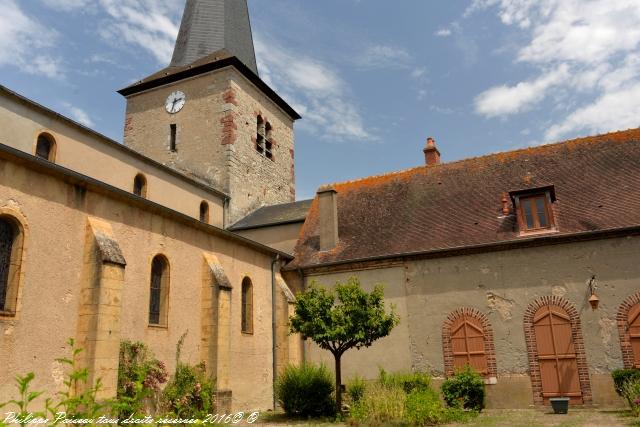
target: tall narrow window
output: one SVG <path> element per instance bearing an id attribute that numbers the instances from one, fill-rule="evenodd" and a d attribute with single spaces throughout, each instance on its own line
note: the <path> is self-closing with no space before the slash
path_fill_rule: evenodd
<path id="1" fill-rule="evenodd" d="M 145 177 L 141 174 L 137 174 L 134 179 L 133 192 L 136 195 L 142 197 L 146 197 L 147 187 L 147 182 Z"/>
<path id="2" fill-rule="evenodd" d="M 257 126 L 256 145 L 256 149 L 260 154 L 264 155 L 265 151 L 265 123 L 261 115 L 257 115 Z"/>
<path id="3" fill-rule="evenodd" d="M 273 159 L 272 146 L 272 127 L 271 125 L 268 121 L 265 126 L 265 145 L 264 149 L 265 157 L 270 158 L 268 159 Z"/>
<path id="4" fill-rule="evenodd" d="M 22 235 L 17 224 L 12 218 L 4 216 L 0 216 L 0 311 L 4 314 L 11 314 L 15 312 L 17 299 L 19 274 L 22 255 Z"/>
<path id="5" fill-rule="evenodd" d="M 167 322 L 167 316 L 169 285 L 169 267 L 167 259 L 163 255 L 158 255 L 153 258 L 151 269 L 150 292 L 149 319 L 149 324 L 152 325 L 166 326 Z"/>
<path id="6" fill-rule="evenodd" d="M 177 135 L 177 125 L 175 124 L 170 124 L 170 142 L 169 147 L 170 145 L 170 151 L 175 152 L 177 151 L 177 141 L 176 143 Z"/>
<path id="7" fill-rule="evenodd" d="M 252 296 L 253 289 L 251 280 L 249 277 L 245 277 L 242 282 L 241 297 L 242 301 L 242 315 L 241 328 L 243 333 L 253 334 L 253 294 Z"/>
<path id="8" fill-rule="evenodd" d="M 203 222 L 208 223 L 209 221 L 209 206 L 207 202 L 206 201 L 202 201 L 200 205 L 200 221 Z"/>
<path id="9" fill-rule="evenodd" d="M 50 135 L 46 134 L 40 134 L 37 139 L 36 146 L 35 154 L 36 156 L 52 162 L 55 157 L 55 140 Z"/>

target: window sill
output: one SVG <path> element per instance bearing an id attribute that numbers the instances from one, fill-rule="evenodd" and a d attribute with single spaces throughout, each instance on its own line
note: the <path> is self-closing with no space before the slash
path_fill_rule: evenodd
<path id="1" fill-rule="evenodd" d="M 168 325 L 150 324 L 148 324 L 148 328 L 150 329 L 163 330 L 168 330 Z"/>
<path id="2" fill-rule="evenodd" d="M 10 311 L 0 310 L 0 320 L 5 319 L 14 319 L 16 316 L 16 312 Z"/>
<path id="3" fill-rule="evenodd" d="M 255 334 L 252 332 L 243 331 L 241 332 L 242 336 L 252 337 Z"/>
<path id="4" fill-rule="evenodd" d="M 551 227 L 553 228 L 538 229 L 534 230 L 522 230 L 520 231 L 518 236 L 521 237 L 525 237 L 541 235 L 550 234 L 559 232 L 559 230 L 555 227 Z"/>

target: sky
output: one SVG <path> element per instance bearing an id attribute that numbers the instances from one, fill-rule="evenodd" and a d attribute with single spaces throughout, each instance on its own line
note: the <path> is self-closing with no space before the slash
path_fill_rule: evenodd
<path id="1" fill-rule="evenodd" d="M 320 185 L 424 165 L 423 147 L 428 136 L 434 137 L 444 162 L 640 126 L 640 0 L 248 0 L 260 76 L 304 117 L 295 124 L 297 199 L 311 198 Z M 117 140 L 122 142 L 125 101 L 116 91 L 166 66 L 170 60 L 185 0 L 0 0 L 0 84 Z"/>

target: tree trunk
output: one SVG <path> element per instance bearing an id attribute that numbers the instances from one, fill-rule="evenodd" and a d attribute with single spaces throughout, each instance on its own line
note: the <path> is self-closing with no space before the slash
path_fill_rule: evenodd
<path id="1" fill-rule="evenodd" d="M 334 354 L 335 362 L 335 368 L 336 390 L 336 408 L 337 414 L 340 414 L 342 410 L 342 398 L 341 375 L 341 354 Z"/>

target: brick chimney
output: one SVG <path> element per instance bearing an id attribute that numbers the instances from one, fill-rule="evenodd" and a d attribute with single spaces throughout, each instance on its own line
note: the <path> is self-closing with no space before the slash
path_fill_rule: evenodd
<path id="1" fill-rule="evenodd" d="M 320 186 L 317 192 L 319 205 L 319 228 L 320 250 L 324 251 L 333 249 L 338 243 L 338 223 L 337 200 L 337 191 L 330 185 Z"/>
<path id="2" fill-rule="evenodd" d="M 427 166 L 435 165 L 440 163 L 440 154 L 439 150 L 435 147 L 435 141 L 432 137 L 428 137 L 426 145 L 423 150 L 425 157 L 425 162 Z"/>

